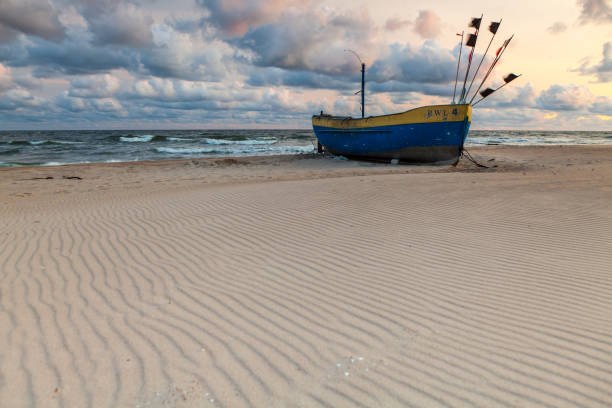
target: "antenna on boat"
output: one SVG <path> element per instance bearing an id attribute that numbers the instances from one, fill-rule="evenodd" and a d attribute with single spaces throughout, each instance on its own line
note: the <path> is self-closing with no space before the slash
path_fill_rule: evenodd
<path id="1" fill-rule="evenodd" d="M 464 36 L 464 32 L 463 30 L 461 34 L 456 34 L 457 36 L 461 35 L 460 46 L 460 51 L 457 66 L 456 77 L 452 104 L 455 104 L 455 100 L 457 84 L 458 78 L 459 68 L 461 60 L 462 48 Z"/>
<path id="2" fill-rule="evenodd" d="M 514 34 L 506 40 L 505 40 L 501 47 L 497 50 L 495 59 L 489 68 L 486 74 L 469 103 L 471 104 L 477 95 L 482 86 L 487 79 L 490 74 L 495 66 L 501 58 L 507 47 L 514 35 Z"/>
<path id="3" fill-rule="evenodd" d="M 467 99 L 467 97 L 475 80 L 479 70 L 493 41 L 495 37 L 499 27 L 502 21 L 502 19 L 501 18 L 499 22 L 492 22 L 489 26 L 489 31 L 493 34 L 487 47 L 475 72 L 471 82 L 465 95 Z"/>
<path id="4" fill-rule="evenodd" d="M 361 91 L 356 92 L 355 94 L 360 93 L 361 93 L 361 110 L 362 118 L 364 118 L 365 104 L 365 65 L 359 56 L 356 52 L 350 49 L 345 49 L 344 51 L 353 53 L 359 61 L 361 65 L 361 72 L 362 76 L 361 87 Z"/>
<path id="5" fill-rule="evenodd" d="M 466 46 L 472 47 L 468 60 L 469 60 L 465 75 L 461 96 L 459 99 L 459 102 L 465 102 L 466 94 L 466 88 L 465 88 L 467 81 L 475 48 L 481 23 L 482 21 L 483 15 L 482 13 L 480 18 L 473 18 L 468 26 L 475 28 L 476 30 L 475 34 L 470 34 L 466 43 Z"/>
<path id="6" fill-rule="evenodd" d="M 481 92 L 480 91 L 481 98 L 475 103 L 471 106 L 474 106 L 493 93 L 498 90 L 502 88 L 515 79 L 523 75 L 521 74 L 518 75 L 511 73 L 502 79 L 504 79 L 504 84 L 495 89 L 489 88 L 487 88 Z"/>

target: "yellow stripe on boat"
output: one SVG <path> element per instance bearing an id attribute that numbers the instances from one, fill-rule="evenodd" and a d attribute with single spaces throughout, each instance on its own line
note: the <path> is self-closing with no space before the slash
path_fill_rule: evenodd
<path id="1" fill-rule="evenodd" d="M 472 107 L 468 104 L 459 104 L 455 105 L 435 105 L 416 108 L 405 112 L 400 113 L 362 118 L 338 117 L 313 115 L 312 122 L 314 126 L 328 127 L 340 129 L 349 129 L 373 127 L 400 125 L 415 123 L 427 123 L 446 122 L 463 121 L 467 118 L 468 122 L 471 122 L 471 117 Z"/>

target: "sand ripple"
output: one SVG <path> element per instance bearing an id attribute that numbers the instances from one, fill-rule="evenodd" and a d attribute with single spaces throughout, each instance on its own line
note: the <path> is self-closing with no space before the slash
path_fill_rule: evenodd
<path id="1" fill-rule="evenodd" d="M 104 195 L 63 205 L 41 205 L 36 211 L 1 213 L 3 223 L 0 244 L 0 399 L 6 407 L 148 407 L 152 406 L 299 407 L 516 406 L 587 407 L 612 405 L 612 219 L 609 190 L 584 189 L 567 192 L 545 185 L 532 189 L 521 183 L 506 183 L 501 175 L 472 186 L 461 173 L 440 175 L 392 175 L 202 188 L 176 194 Z"/>

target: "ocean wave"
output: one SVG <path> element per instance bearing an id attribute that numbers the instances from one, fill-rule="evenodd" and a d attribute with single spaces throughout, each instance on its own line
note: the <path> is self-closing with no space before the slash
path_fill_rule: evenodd
<path id="1" fill-rule="evenodd" d="M 302 154 L 309 153 L 313 153 L 315 149 L 313 145 L 295 145 L 291 146 L 276 146 L 266 149 L 275 153 L 297 153 Z"/>
<path id="2" fill-rule="evenodd" d="M 20 152 L 20 149 L 18 148 L 13 148 L 15 149 L 3 150 L 5 151 L 0 151 L 0 155 L 8 155 L 15 154 Z"/>
<path id="3" fill-rule="evenodd" d="M 190 138 L 174 137 L 167 137 L 165 138 L 169 141 L 189 141 L 194 140 Z M 164 136 L 160 136 L 158 137 L 162 137 Z"/>
<path id="4" fill-rule="evenodd" d="M 268 145 L 277 143 L 279 141 L 275 138 L 261 138 L 241 140 L 221 139 L 209 138 L 205 138 L 201 140 L 202 143 L 214 145 Z"/>
<path id="5" fill-rule="evenodd" d="M 153 140 L 155 136 L 154 135 L 150 135 L 134 136 L 130 135 L 128 136 L 119 136 L 119 141 L 123 142 L 127 142 L 131 143 L 136 142 L 149 142 Z"/>
<path id="6" fill-rule="evenodd" d="M 141 135 L 139 136 L 129 135 L 127 136 L 119 136 L 117 140 L 121 142 L 135 143 L 144 142 L 156 142 L 177 141 L 189 141 L 194 139 L 186 138 L 176 137 L 157 135 Z"/>
<path id="7" fill-rule="evenodd" d="M 159 147 L 154 149 L 157 153 L 178 154 L 190 154 L 213 153 L 218 153 L 218 151 L 214 149 L 208 148 L 177 148 L 163 147 Z"/>
<path id="8" fill-rule="evenodd" d="M 55 140 L 36 140 L 32 141 L 22 140 L 14 140 L 9 142 L 6 144 L 12 145 L 27 146 L 50 145 L 73 144 L 81 144 L 86 142 L 73 141 Z"/>

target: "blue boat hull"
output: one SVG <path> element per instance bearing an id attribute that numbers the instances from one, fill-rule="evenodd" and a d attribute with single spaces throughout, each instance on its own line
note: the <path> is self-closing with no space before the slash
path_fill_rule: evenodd
<path id="1" fill-rule="evenodd" d="M 329 152 L 351 158 L 384 161 L 395 159 L 402 162 L 421 163 L 454 163 L 459 159 L 470 124 L 471 108 L 464 105 L 444 105 L 432 107 L 424 107 L 399 114 L 360 119 L 331 117 L 323 115 L 313 117 L 313 128 L 319 142 Z M 442 112 L 437 117 L 435 112 Z"/>

